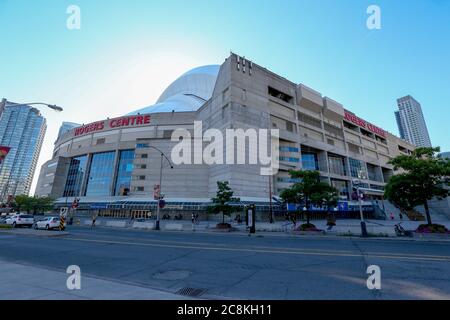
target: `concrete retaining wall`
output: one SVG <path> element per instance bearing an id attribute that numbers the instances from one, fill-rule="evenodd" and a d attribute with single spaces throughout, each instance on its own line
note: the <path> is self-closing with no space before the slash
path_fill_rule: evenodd
<path id="1" fill-rule="evenodd" d="M 183 229 L 183 224 L 181 223 L 168 223 L 163 226 L 164 230 L 173 231 L 182 231 Z"/>
<path id="2" fill-rule="evenodd" d="M 106 226 L 109 227 L 117 227 L 122 228 L 126 227 L 126 221 L 121 220 L 123 221 L 117 220 L 118 221 L 110 220 L 111 221 L 106 221 Z"/>
<path id="3" fill-rule="evenodd" d="M 140 222 L 136 221 L 132 223 L 132 228 L 141 229 L 154 229 L 155 227 L 155 223 L 153 222 Z"/>

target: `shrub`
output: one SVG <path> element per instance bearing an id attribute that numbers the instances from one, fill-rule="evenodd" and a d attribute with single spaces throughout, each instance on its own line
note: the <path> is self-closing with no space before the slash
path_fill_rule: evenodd
<path id="1" fill-rule="evenodd" d="M 416 232 L 421 233 L 447 233 L 449 232 L 447 228 L 443 225 L 437 224 L 432 224 L 430 225 L 426 224 L 422 224 L 417 228 Z"/>
<path id="2" fill-rule="evenodd" d="M 301 225 L 295 230 L 298 231 L 323 231 L 318 229 L 317 229 L 315 225 L 310 223 L 306 223 Z"/>
<path id="3" fill-rule="evenodd" d="M 221 229 L 228 229 L 232 228 L 231 224 L 227 223 L 218 223 L 216 226 L 216 228 Z"/>

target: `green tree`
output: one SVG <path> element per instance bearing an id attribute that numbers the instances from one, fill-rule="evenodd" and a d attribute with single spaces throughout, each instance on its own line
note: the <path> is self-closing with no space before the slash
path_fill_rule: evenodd
<path id="1" fill-rule="evenodd" d="M 19 213 L 21 213 L 21 210 L 24 209 L 26 210 L 27 206 L 29 202 L 29 196 L 25 195 L 19 195 L 14 198 L 13 206 L 15 210 Z"/>
<path id="2" fill-rule="evenodd" d="M 450 160 L 437 157 L 436 155 L 440 150 L 439 146 L 436 148 L 418 148 L 410 155 L 400 155 L 390 161 L 393 166 L 395 171 L 400 171 L 402 172 L 391 177 L 385 188 L 384 197 L 403 210 L 410 210 L 419 205 L 424 205 L 428 225 L 432 224 L 431 218 L 429 210 L 428 201 L 434 198 L 441 199 L 445 198 L 450 195 L 449 183 L 450 171 Z"/>
<path id="3" fill-rule="evenodd" d="M 222 224 L 225 224 L 225 215 L 229 216 L 235 210 L 229 203 L 235 202 L 239 202 L 240 198 L 233 197 L 234 193 L 230 187 L 228 181 L 217 181 L 217 187 L 218 189 L 216 193 L 216 197 L 212 198 L 213 205 L 208 208 L 209 212 L 214 214 L 221 213 L 222 215 Z"/>
<path id="4" fill-rule="evenodd" d="M 307 224 L 310 225 L 310 210 L 312 205 L 319 206 L 327 206 L 328 212 L 331 207 L 337 205 L 338 197 L 338 191 L 333 187 L 326 183 L 320 181 L 320 172 L 307 170 L 290 170 L 289 173 L 292 179 L 297 181 L 289 188 L 282 191 L 280 196 L 285 202 L 299 204 L 304 204 L 307 210 L 306 209 Z"/>
<path id="5" fill-rule="evenodd" d="M 52 211 L 54 208 L 54 204 L 55 200 L 53 198 L 49 197 L 42 197 L 38 198 L 38 207 L 37 207 L 39 211 L 44 212 Z"/>
<path id="6" fill-rule="evenodd" d="M 13 206 L 19 214 L 22 210 L 26 211 L 29 215 L 31 213 L 35 214 L 39 212 L 45 212 L 49 211 L 53 209 L 54 200 L 52 198 L 44 197 L 32 197 L 25 195 L 17 195 L 14 200 Z"/>

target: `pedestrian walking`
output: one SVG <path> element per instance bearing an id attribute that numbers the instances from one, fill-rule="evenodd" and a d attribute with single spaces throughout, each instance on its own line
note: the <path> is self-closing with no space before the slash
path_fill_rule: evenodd
<path id="1" fill-rule="evenodd" d="M 92 218 L 92 222 L 91 229 L 94 228 L 95 228 L 96 220 L 97 217 L 96 214 L 93 214 Z"/>

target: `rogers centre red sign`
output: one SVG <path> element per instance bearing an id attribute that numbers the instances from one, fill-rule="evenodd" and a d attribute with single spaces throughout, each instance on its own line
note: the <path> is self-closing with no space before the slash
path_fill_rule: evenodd
<path id="1" fill-rule="evenodd" d="M 149 115 L 132 115 L 134 116 L 129 116 L 100 121 L 88 124 L 74 129 L 74 135 L 78 136 L 91 133 L 108 129 L 113 129 L 123 127 L 135 127 L 150 124 L 151 116 Z"/>
<path id="2" fill-rule="evenodd" d="M 380 135 L 378 136 L 386 137 L 386 132 L 382 129 L 370 123 L 369 123 L 353 114 L 349 112 L 345 111 L 344 118 L 346 120 L 352 122 L 352 123 L 368 130 L 375 134 Z"/>

